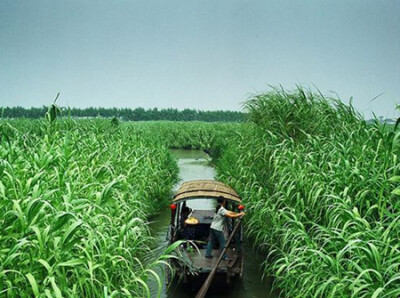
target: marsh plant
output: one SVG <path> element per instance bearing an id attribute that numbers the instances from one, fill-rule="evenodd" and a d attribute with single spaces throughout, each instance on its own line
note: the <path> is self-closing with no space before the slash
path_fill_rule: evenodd
<path id="1" fill-rule="evenodd" d="M 163 276 L 156 267 L 166 268 L 166 258 L 175 257 L 172 246 L 156 259 L 150 252 L 151 235 L 146 220 L 169 202 L 171 188 L 177 180 L 178 167 L 166 148 L 203 149 L 216 159 L 218 178 L 235 188 L 243 198 L 248 212 L 245 225 L 248 234 L 265 258 L 263 265 L 266 274 L 274 277 L 275 285 L 284 297 L 400 297 L 400 169 L 398 159 L 400 151 L 400 133 L 396 127 L 379 123 L 367 124 L 352 106 L 310 91 L 299 88 L 293 91 L 278 89 L 252 97 L 245 105 L 250 122 L 246 123 L 121 122 L 117 125 L 109 120 L 73 120 L 56 117 L 45 120 L 0 120 L 0 296 L 92 297 L 129 295 L 136 297 L 150 296 L 149 279 L 155 280 L 160 297 Z"/>
<path id="2" fill-rule="evenodd" d="M 232 186 L 242 195 L 248 209 L 247 232 L 265 256 L 264 268 L 266 274 L 275 277 L 275 285 L 285 297 L 398 297 L 400 293 L 400 250 L 399 246 L 400 226 L 400 185 L 398 156 L 400 152 L 400 132 L 379 123 L 368 125 L 350 105 L 299 88 L 289 92 L 277 89 L 265 94 L 255 96 L 245 104 L 251 120 L 240 136 L 230 144 L 218 164 L 219 177 Z"/>
<path id="3" fill-rule="evenodd" d="M 156 279 L 161 290 L 162 284 L 154 269 L 159 266 L 164 267 L 168 252 L 156 259 L 146 262 L 144 256 L 149 255 L 151 238 L 146 219 L 168 203 L 171 188 L 177 180 L 177 165 L 165 146 L 156 140 L 132 133 L 129 129 L 113 125 L 107 120 L 80 121 L 57 119 L 58 123 L 49 130 L 47 121 L 30 121 L 24 120 L 0 122 L 0 296 L 15 297 L 102 297 L 126 295 L 136 297 L 151 296 L 147 283 L 150 278 Z M 57 120 L 50 113 L 50 122 Z"/>

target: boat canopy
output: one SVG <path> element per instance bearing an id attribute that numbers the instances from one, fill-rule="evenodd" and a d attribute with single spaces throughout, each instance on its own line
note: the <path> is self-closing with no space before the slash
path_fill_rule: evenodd
<path id="1" fill-rule="evenodd" d="M 195 180 L 193 181 L 184 182 L 179 188 L 174 196 L 173 201 L 174 203 L 183 200 L 198 198 L 208 198 L 212 199 L 217 198 L 221 196 L 228 200 L 233 201 L 237 203 L 241 203 L 241 199 L 237 193 L 230 187 L 224 183 L 212 180 Z"/>

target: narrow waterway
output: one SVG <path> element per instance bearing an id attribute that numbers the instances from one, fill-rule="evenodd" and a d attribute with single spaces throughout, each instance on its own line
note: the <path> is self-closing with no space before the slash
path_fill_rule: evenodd
<path id="1" fill-rule="evenodd" d="M 262 278 L 263 273 L 260 267 L 264 260 L 252 248 L 250 243 L 244 239 L 243 245 L 243 249 L 245 261 L 243 279 L 238 281 L 229 289 L 225 293 L 216 295 L 207 295 L 207 297 L 222 298 L 259 298 L 278 297 L 278 293 L 271 291 L 271 280 Z M 175 188 L 177 188 L 182 182 L 201 179 L 214 179 L 215 174 L 215 170 L 210 164 L 210 156 L 199 150 L 172 150 L 172 152 L 177 158 L 180 171 L 180 181 Z M 161 250 L 167 247 L 166 234 L 170 219 L 170 210 L 166 209 L 152 219 L 151 230 L 156 240 L 157 248 Z M 164 283 L 161 297 L 180 298 L 189 298 L 194 297 L 195 293 L 185 290 L 182 286 L 173 284 L 168 290 Z M 153 287 L 152 292 L 156 295 Z M 189 206 L 194 208 L 197 206 Z"/>

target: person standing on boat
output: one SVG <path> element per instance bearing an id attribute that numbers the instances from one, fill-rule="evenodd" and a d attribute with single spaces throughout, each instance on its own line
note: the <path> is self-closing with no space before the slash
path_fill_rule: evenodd
<path id="1" fill-rule="evenodd" d="M 211 255 L 214 244 L 218 241 L 220 248 L 220 254 L 225 246 L 226 242 L 225 237 L 223 231 L 225 224 L 226 218 L 236 218 L 244 216 L 246 214 L 243 212 L 239 213 L 227 210 L 225 207 L 226 202 L 224 197 L 217 197 L 217 202 L 218 204 L 216 208 L 216 213 L 210 227 L 210 234 L 206 252 L 205 257 L 208 258 L 214 257 Z M 223 257 L 223 260 L 228 260 L 226 253 Z"/>

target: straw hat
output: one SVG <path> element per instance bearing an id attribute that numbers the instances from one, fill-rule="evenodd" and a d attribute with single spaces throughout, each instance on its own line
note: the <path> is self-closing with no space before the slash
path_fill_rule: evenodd
<path id="1" fill-rule="evenodd" d="M 193 217 L 190 217 L 186 219 L 185 222 L 186 224 L 191 225 L 196 225 L 200 222 L 199 221 L 197 218 Z"/>

